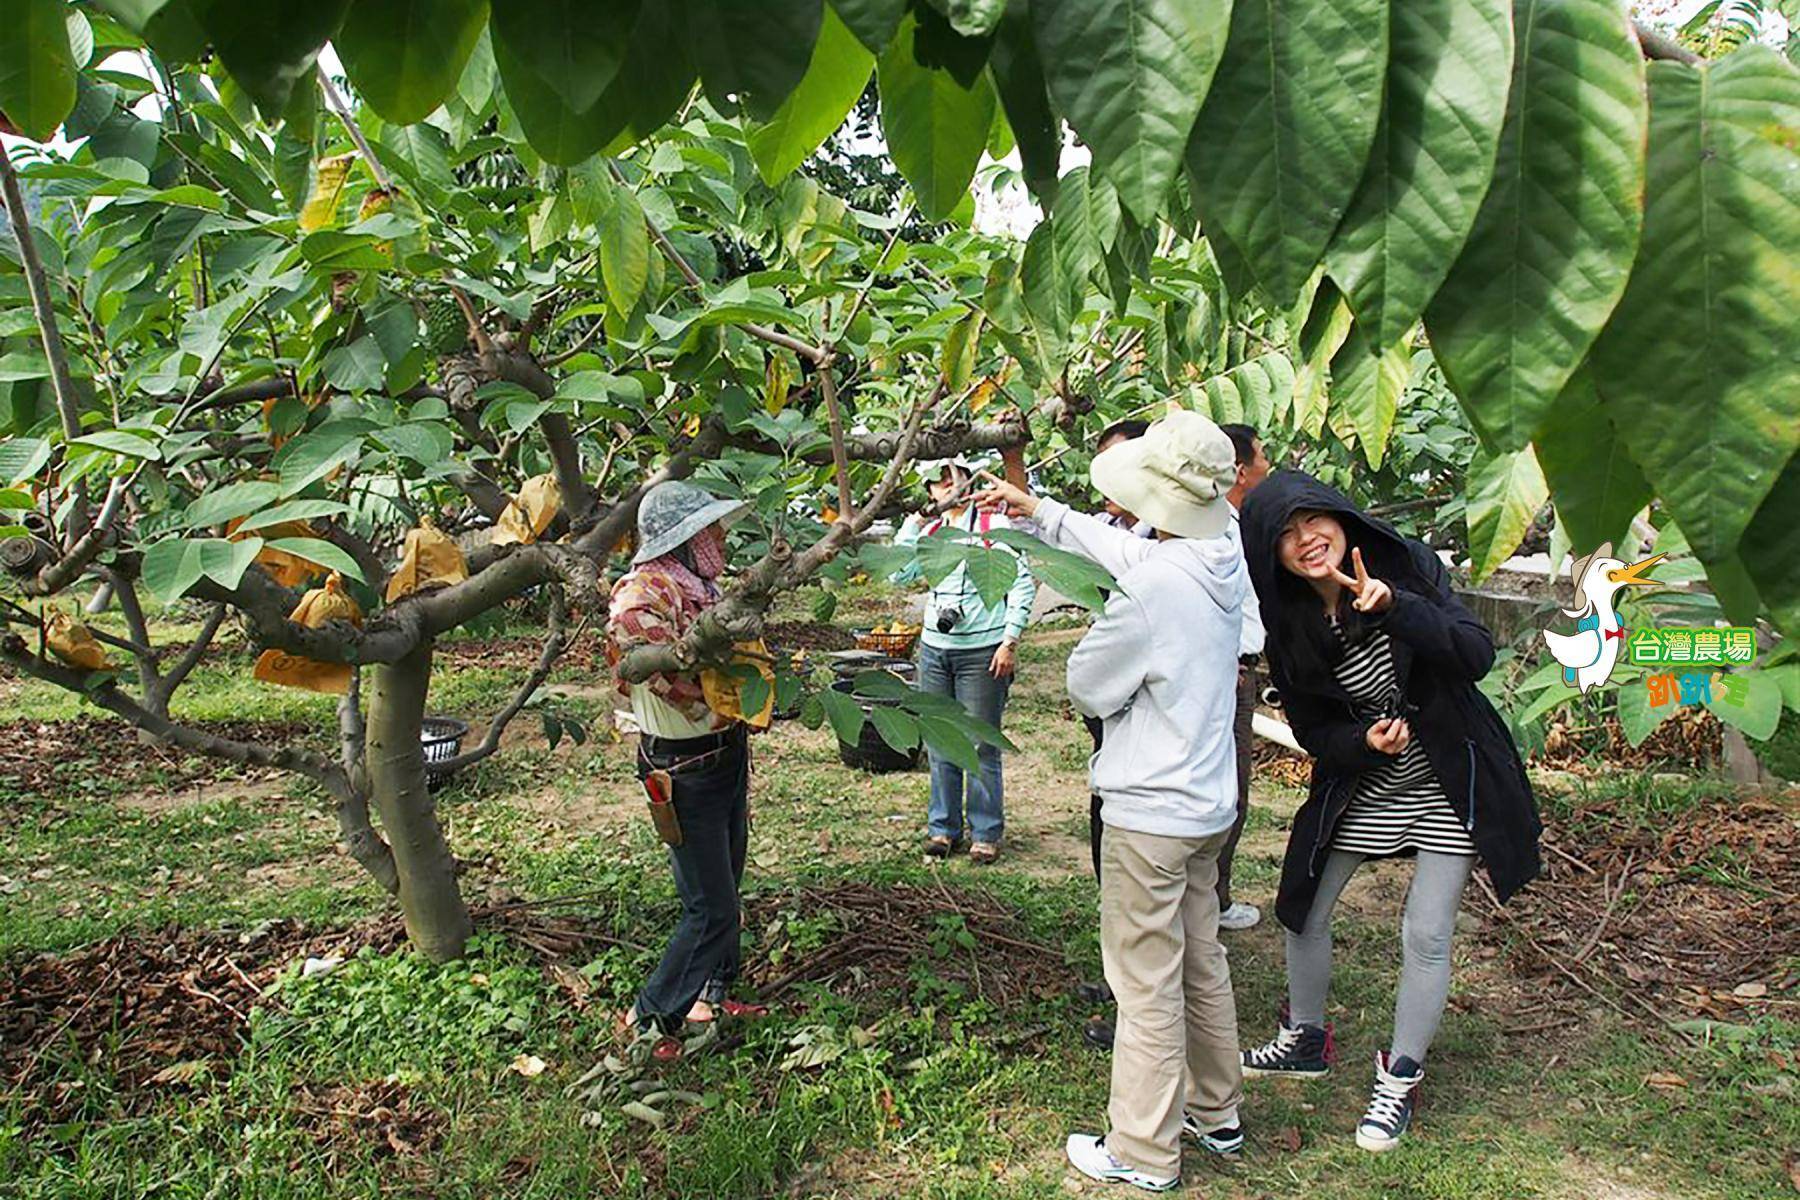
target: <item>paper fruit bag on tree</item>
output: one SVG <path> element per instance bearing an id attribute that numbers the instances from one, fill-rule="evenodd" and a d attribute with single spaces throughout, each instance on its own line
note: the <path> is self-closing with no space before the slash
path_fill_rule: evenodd
<path id="1" fill-rule="evenodd" d="M 389 581 L 385 598 L 391 604 L 416 592 L 457 584 L 469 578 L 465 555 L 455 541 L 427 520 L 422 520 L 420 526 L 406 533 L 402 559 Z"/>
<path id="2" fill-rule="evenodd" d="M 721 716 L 742 721 L 756 730 L 768 729 L 772 720 L 774 699 L 774 676 L 771 656 L 764 641 L 758 640 L 735 643 L 733 665 L 737 670 L 707 667 L 700 672 L 701 685 L 709 708 Z M 762 703 L 758 711 L 748 714 L 743 713 L 740 688 L 744 679 L 745 669 L 753 670 L 763 678 L 766 688 Z"/>
<path id="3" fill-rule="evenodd" d="M 270 648 L 262 653 L 255 664 L 254 677 L 260 681 L 331 694 L 344 694 L 348 689 L 353 669 L 348 664 L 320 662 Z M 289 619 L 310 628 L 318 628 L 333 620 L 342 620 L 360 626 L 364 615 L 353 598 L 344 591 L 341 574 L 332 571 L 323 587 L 310 590 L 291 613 Z"/>
<path id="4" fill-rule="evenodd" d="M 494 545 L 515 544 L 530 544 L 536 541 L 561 509 L 562 499 L 560 486 L 554 474 L 544 474 L 526 481 L 514 499 L 502 513 L 491 540 Z"/>
<path id="5" fill-rule="evenodd" d="M 304 585 L 327 571 L 325 567 L 280 549 L 265 547 L 253 560 L 280 585 L 291 588 Z M 271 540 L 281 538 L 317 538 L 319 533 L 306 521 L 300 520 L 279 523 L 247 532 L 239 532 L 238 528 L 246 518 L 236 518 L 225 526 L 228 540 L 236 541 L 253 535 Z"/>
<path id="6" fill-rule="evenodd" d="M 45 622 L 45 640 L 49 649 L 65 664 L 87 670 L 107 670 L 112 665 L 107 658 L 104 649 L 82 622 L 62 611 L 51 611 Z"/>

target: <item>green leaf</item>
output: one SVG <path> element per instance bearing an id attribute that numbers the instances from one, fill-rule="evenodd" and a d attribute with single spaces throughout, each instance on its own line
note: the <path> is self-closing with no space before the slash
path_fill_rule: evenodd
<path id="1" fill-rule="evenodd" d="M 550 90 L 568 110 L 579 113 L 592 108 L 615 77 L 624 59 L 625 47 L 638 15 L 641 0 L 505 0 L 492 8 L 491 29 L 496 58 L 529 72 L 540 85 Z"/>
<path id="2" fill-rule="evenodd" d="M 182 525 L 188 528 L 223 524 L 257 511 L 277 498 L 279 489 L 275 483 L 254 481 L 229 484 L 212 490 L 202 495 L 187 506 L 182 518 Z"/>
<path id="3" fill-rule="evenodd" d="M 1032 232 L 1026 244 L 1020 269 L 1020 281 L 1023 291 L 1023 305 L 1031 325 L 1037 334 L 1047 360 L 1044 365 L 1047 375 L 1059 371 L 1069 354 L 1068 339 L 1075 318 L 1080 312 L 1086 284 L 1085 276 L 1064 262 L 1053 219 L 1040 223 Z"/>
<path id="4" fill-rule="evenodd" d="M 1083 557 L 1048 545 L 1020 529 L 992 530 L 987 536 L 989 540 L 1022 552 L 1033 575 L 1061 595 L 1093 611 L 1103 609 L 1106 593 L 1121 590 L 1117 581 L 1103 568 Z"/>
<path id="5" fill-rule="evenodd" d="M 1774 620 L 1789 638 L 1800 637 L 1800 521 L 1793 515 L 1800 511 L 1800 455 L 1790 460 L 1744 533 L 1739 546 L 1739 554 L 1767 604 Z M 0 457 L 7 449 L 0 445 Z M 0 479 L 6 475 L 0 467 Z"/>
<path id="6" fill-rule="evenodd" d="M 341 573 L 346 577 L 364 583 L 369 583 L 355 559 L 347 552 L 335 544 L 318 538 L 292 537 L 271 539 L 267 543 L 268 548 L 282 551 Z"/>
<path id="7" fill-rule="evenodd" d="M 684 0 L 687 17 L 686 32 L 708 98 L 723 111 L 733 111 L 739 104 L 757 119 L 769 120 L 806 73 L 822 25 L 824 0 L 759 0 L 754 4 L 737 0 Z"/>
<path id="8" fill-rule="evenodd" d="M 1030 9 L 1031 0 L 1009 0 L 992 46 L 989 61 L 996 93 L 1016 142 L 1026 184 L 1047 212 L 1055 202 L 1062 141 L 1062 120 L 1051 103 L 1043 66 L 1037 50 Z"/>
<path id="9" fill-rule="evenodd" d="M 1618 690 L 1618 713 L 1621 729 L 1632 747 L 1640 746 L 1664 720 L 1675 712 L 1678 706 L 1672 702 L 1658 707 L 1650 706 L 1647 685 L 1640 679 L 1621 684 Z"/>
<path id="10" fill-rule="evenodd" d="M 1399 401 L 1408 384 L 1412 368 L 1412 356 L 1405 332 L 1399 341 L 1379 350 L 1364 337 L 1360 326 L 1353 326 L 1331 364 L 1333 410 L 1347 415 L 1356 432 L 1358 442 L 1371 469 L 1380 469 L 1398 410 Z"/>
<path id="11" fill-rule="evenodd" d="M 887 706 L 876 705 L 871 707 L 869 716 L 880 736 L 896 752 L 905 753 L 914 749 L 920 744 L 920 725 L 915 717 L 899 709 Z"/>
<path id="12" fill-rule="evenodd" d="M 289 496 L 328 474 L 338 466 L 360 452 L 363 439 L 370 426 L 365 421 L 350 420 L 329 423 L 300 435 L 282 447 L 275 461 L 282 495 Z"/>
<path id="13" fill-rule="evenodd" d="M 894 37 L 908 5 L 908 0 L 831 0 L 832 8 L 863 45 L 874 55 L 880 55 Z"/>
<path id="14" fill-rule="evenodd" d="M 46 439 L 31 437 L 14 437 L 0 443 L 0 483 L 10 484 L 34 475 L 48 463 L 52 453 L 52 447 Z"/>
<path id="15" fill-rule="evenodd" d="M 978 772 L 980 768 L 979 756 L 974 742 L 954 718 L 919 714 L 916 719 L 922 739 L 931 750 L 967 772 Z"/>
<path id="16" fill-rule="evenodd" d="M 352 394 L 378 390 L 382 387 L 385 377 L 386 363 L 379 344 L 372 335 L 364 335 L 348 345 L 335 348 L 326 354 L 320 366 L 324 378 L 335 388 Z"/>
<path id="17" fill-rule="evenodd" d="M 1203 226 L 1221 228 L 1280 308 L 1293 304 L 1311 276 L 1364 173 L 1379 116 L 1387 52 L 1387 0 L 1248 0 L 1233 5 L 1228 47 L 1188 142 L 1188 165 Z"/>
<path id="18" fill-rule="evenodd" d="M 421 121 L 453 93 L 489 15 L 487 0 L 355 0 L 333 44 L 358 95 L 386 120 L 402 126 Z M 505 0 L 501 7 L 511 8 L 514 0 Z"/>
<path id="19" fill-rule="evenodd" d="M 1530 447 L 1523 450 L 1490 456 L 1479 452 L 1470 469 L 1466 487 L 1471 577 L 1477 584 L 1500 566 L 1516 549 L 1548 497 L 1547 484 Z"/>
<path id="20" fill-rule="evenodd" d="M 351 0 L 261 0 L 257 3 L 245 3 L 241 0 L 184 0 L 188 8 L 237 85 L 254 100 L 263 116 L 273 122 L 286 109 L 295 85 L 311 86 L 317 53 L 342 25 Z"/>
<path id="21" fill-rule="evenodd" d="M 1328 278 L 1321 282 L 1310 310 L 1300 330 L 1295 347 L 1299 361 L 1295 371 L 1293 398 L 1294 409 L 1293 426 L 1315 437 L 1323 429 L 1329 405 L 1328 381 L 1330 364 L 1351 333 L 1354 319 L 1347 302 Z"/>
<path id="22" fill-rule="evenodd" d="M 825 715 L 838 739 L 846 745 L 855 746 L 859 740 L 866 714 L 861 705 L 847 694 L 828 688 L 816 693 L 823 704 Z"/>
<path id="23" fill-rule="evenodd" d="M 1183 152 L 1226 45 L 1232 5 L 1225 0 L 1031 0 L 1031 16 L 1051 98 L 1093 153 L 1094 166 L 1113 182 L 1125 207 L 1142 223 L 1148 225 L 1162 208 L 1182 163 Z"/>
<path id="24" fill-rule="evenodd" d="M 1773 735 L 1780 722 L 1783 705 L 1782 690 L 1771 672 L 1754 670 L 1733 672 L 1735 677 L 1747 682 L 1747 695 L 1742 705 L 1729 703 L 1727 690 L 1715 685 L 1712 691 L 1713 699 L 1704 706 L 1722 721 L 1738 729 L 1752 740 L 1765 741 Z"/>
<path id="25" fill-rule="evenodd" d="M 991 607 L 1001 604 L 1017 578 L 1020 563 L 1015 555 L 1002 550 L 975 545 L 966 548 L 965 568 L 967 580 L 975 589 L 984 604 Z"/>
<path id="26" fill-rule="evenodd" d="M 0 7 L 0 17 L 5 23 L 5 36 L 0 39 L 0 109 L 22 135 L 37 142 L 49 142 L 75 105 L 77 71 L 64 14 L 68 11 L 63 0 L 9 0 Z"/>
<path id="27" fill-rule="evenodd" d="M 264 546 L 262 538 L 250 537 L 237 540 L 226 540 L 210 538 L 192 541 L 187 544 L 197 547 L 200 567 L 203 573 L 224 587 L 235 589 Z"/>
<path id="28" fill-rule="evenodd" d="M 20 350 L 0 356 L 0 384 L 49 378 L 50 372 L 47 358 L 39 350 Z"/>
<path id="29" fill-rule="evenodd" d="M 138 434 L 116 429 L 99 431 L 72 439 L 69 444 L 113 453 L 132 458 L 156 462 L 162 459 L 161 451 L 155 443 Z"/>
<path id="30" fill-rule="evenodd" d="M 1064 269 L 1078 276 L 1086 276 L 1097 267 L 1118 236 L 1121 214 L 1117 192 L 1105 177 L 1091 175 L 1087 167 L 1078 167 L 1069 172 L 1059 181 L 1053 214 L 1054 232 L 1058 245 L 1058 258 Z"/>
<path id="31" fill-rule="evenodd" d="M 1390 45 L 1384 105 L 1367 166 L 1346 214 L 1326 250 L 1326 262 L 1373 345 L 1391 345 L 1408 333 L 1444 280 L 1464 244 L 1490 182 L 1505 112 L 1513 51 L 1512 0 L 1398 0 L 1390 5 Z"/>
<path id="32" fill-rule="evenodd" d="M 766 123 L 752 126 L 746 133 L 750 152 L 764 181 L 773 187 L 805 161 L 840 126 L 866 86 L 874 67 L 874 57 L 845 25 L 835 10 L 827 9 L 806 75 Z"/>
<path id="33" fill-rule="evenodd" d="M 423 465 L 445 462 L 453 454 L 454 438 L 448 426 L 438 422 L 419 422 L 409 422 L 375 431 L 372 437 L 390 450 Z"/>
<path id="34" fill-rule="evenodd" d="M 913 188 L 921 214 L 929 221 L 943 221 L 965 196 L 985 146 L 996 100 L 985 73 L 969 88 L 962 87 L 946 72 L 927 69 L 918 63 L 914 49 L 915 18 L 909 15 L 879 61 L 878 72 L 882 124 L 894 164 Z"/>
<path id="35" fill-rule="evenodd" d="M 1577 372 L 1553 407 L 1536 440 L 1537 455 L 1562 523 L 1577 551 L 1584 553 L 1605 542 L 1621 543 L 1633 518 L 1652 499 L 1652 491 L 1595 393 L 1589 369 Z"/>
<path id="36" fill-rule="evenodd" d="M 171 604 L 180 599 L 192 585 L 202 577 L 198 541 L 170 537 L 145 548 L 142 554 L 140 572 L 142 582 L 151 593 L 165 604 Z"/>
<path id="37" fill-rule="evenodd" d="M 1490 188 L 1460 256 L 1425 315 L 1434 355 L 1485 443 L 1495 451 L 1518 450 L 1530 440 L 1620 300 L 1638 243 L 1644 182 L 1644 62 L 1623 10 L 1614 0 L 1516 0 L 1513 86 Z"/>
<path id="38" fill-rule="evenodd" d="M 248 516 L 238 528 L 238 532 L 246 532 L 287 522 L 305 520 L 317 517 L 339 515 L 350 511 L 349 506 L 335 501 L 307 499 L 285 502 Z"/>
<path id="39" fill-rule="evenodd" d="M 333 230 L 319 230 L 306 236 L 301 243 L 301 254 L 316 267 L 332 272 L 355 270 L 383 270 L 394 266 L 391 252 L 380 248 L 380 240 L 370 235 Z"/>
<path id="40" fill-rule="evenodd" d="M 959 393 L 971 380 L 979 352 L 979 336 L 984 314 L 977 310 L 970 310 L 953 324 L 945 337 L 940 358 L 940 377 L 951 394 Z"/>
<path id="41" fill-rule="evenodd" d="M 1603 403 L 1644 472 L 1690 539 L 1697 556 L 1709 563 L 1729 556 L 1800 443 L 1800 336 L 1795 328 L 1800 296 L 1800 72 L 1763 46 L 1748 46 L 1700 69 L 1660 62 L 1651 71 L 1650 185 L 1642 242 L 1625 297 L 1594 351 L 1595 378 Z"/>
<path id="42" fill-rule="evenodd" d="M 1279 404 L 1284 404 L 1294 389 L 1295 372 L 1287 357 L 1279 352 L 1272 352 L 1257 357 L 1207 381 L 1205 387 L 1215 421 L 1245 422 L 1260 432 L 1270 428 Z M 1228 418 L 1216 415 L 1223 409 L 1233 413 Z"/>
<path id="43" fill-rule="evenodd" d="M 624 187 L 614 186 L 601 194 L 597 208 L 597 223 L 600 240 L 602 275 L 609 300 L 619 313 L 630 313 L 644 292 L 649 276 L 649 260 L 652 252 L 644 213 L 634 194 Z"/>
<path id="44" fill-rule="evenodd" d="M 617 153 L 657 131 L 681 108 L 692 91 L 698 74 L 688 46 L 682 5 L 665 1 L 644 3 L 627 47 L 626 59 L 613 82 L 586 117 L 602 136 L 609 152 Z"/>

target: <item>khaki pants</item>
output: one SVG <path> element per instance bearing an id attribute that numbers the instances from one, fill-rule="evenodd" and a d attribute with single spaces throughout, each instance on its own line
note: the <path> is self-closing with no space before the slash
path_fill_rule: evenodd
<path id="1" fill-rule="evenodd" d="M 1105 976 L 1118 1002 L 1106 1147 L 1121 1160 L 1160 1178 L 1179 1175 L 1181 1123 L 1184 1105 L 1207 1130 L 1236 1123 L 1242 1083 L 1236 1016 L 1226 955 L 1218 939 L 1217 858 L 1228 834 L 1199 838 L 1164 837 L 1108 827 L 1102 833 L 1101 936 Z"/>

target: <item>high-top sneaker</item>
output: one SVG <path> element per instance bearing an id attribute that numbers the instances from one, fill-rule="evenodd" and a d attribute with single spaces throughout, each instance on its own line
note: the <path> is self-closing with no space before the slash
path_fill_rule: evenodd
<path id="1" fill-rule="evenodd" d="M 1423 1067 L 1407 1057 L 1391 1058 L 1389 1052 L 1379 1050 L 1376 1055 L 1376 1077 L 1369 1104 L 1356 1133 L 1357 1144 L 1367 1151 L 1382 1152 L 1393 1148 L 1410 1125 L 1416 1106 L 1419 1087 L 1424 1076 Z"/>
<path id="2" fill-rule="evenodd" d="M 1331 1037 L 1327 1027 L 1291 1024 L 1284 1018 L 1274 1039 L 1264 1045 L 1241 1052 L 1243 1074 L 1247 1076 L 1271 1075 L 1304 1078 L 1318 1078 L 1328 1074 L 1332 1055 Z"/>

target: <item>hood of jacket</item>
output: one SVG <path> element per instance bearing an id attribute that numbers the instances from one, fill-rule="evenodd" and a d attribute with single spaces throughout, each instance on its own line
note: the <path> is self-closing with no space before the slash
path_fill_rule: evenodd
<path id="1" fill-rule="evenodd" d="M 1336 516 L 1344 527 L 1349 545 L 1361 548 L 1370 573 L 1379 578 L 1415 580 L 1419 573 L 1408 547 L 1408 540 L 1387 522 L 1368 516 L 1340 491 L 1304 472 L 1284 469 L 1273 472 L 1247 496 L 1240 514 L 1245 560 L 1260 603 L 1268 609 L 1280 604 L 1275 592 L 1282 568 L 1277 554 L 1280 534 L 1293 513 L 1302 510 L 1326 511 Z M 1348 573 L 1351 569 L 1347 559 L 1341 568 Z"/>
<path id="2" fill-rule="evenodd" d="M 1155 552 L 1147 561 L 1128 571 L 1120 579 L 1120 586 L 1129 592 L 1132 579 L 1144 570 L 1174 571 L 1202 590 L 1222 608 L 1230 608 L 1241 603 L 1243 592 L 1250 586 L 1245 574 L 1245 563 L 1236 540 L 1228 533 L 1205 539 L 1176 538 L 1158 543 Z"/>

